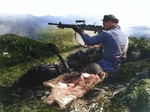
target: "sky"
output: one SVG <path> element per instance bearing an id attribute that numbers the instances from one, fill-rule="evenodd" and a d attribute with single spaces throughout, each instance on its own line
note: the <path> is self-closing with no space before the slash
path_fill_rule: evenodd
<path id="1" fill-rule="evenodd" d="M 104 15 L 112 14 L 116 16 L 119 20 L 120 22 L 119 21 L 120 26 L 124 29 L 126 29 L 133 26 L 145 26 L 149 28 L 150 28 L 150 13 L 149 15 L 150 7 L 150 0 L 0 0 L 0 14 L 7 14 L 5 13 L 12 14 L 31 14 L 37 16 L 51 15 L 52 16 L 62 16 L 75 15 L 80 16 L 93 18 L 97 18 L 100 22 Z"/>

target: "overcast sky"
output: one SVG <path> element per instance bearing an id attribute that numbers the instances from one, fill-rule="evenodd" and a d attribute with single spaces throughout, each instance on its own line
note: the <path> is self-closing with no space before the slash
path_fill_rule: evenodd
<path id="1" fill-rule="evenodd" d="M 45 15 L 58 16 L 77 15 L 87 17 L 91 17 L 99 19 L 101 22 L 101 20 L 105 14 L 112 14 L 116 16 L 120 21 L 119 25 L 125 29 L 131 26 L 148 26 L 150 29 L 150 13 L 149 15 L 150 7 L 150 0 L 0 0 L 0 14 L 6 14 L 4 13 L 15 14 L 31 14 L 37 16 L 43 16 Z"/>

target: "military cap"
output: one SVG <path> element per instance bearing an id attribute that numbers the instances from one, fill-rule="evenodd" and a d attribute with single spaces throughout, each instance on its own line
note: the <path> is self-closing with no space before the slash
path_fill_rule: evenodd
<path id="1" fill-rule="evenodd" d="M 111 15 L 104 15 L 102 22 L 103 21 L 112 21 L 116 23 L 119 23 L 119 21 L 114 15 L 110 14 Z"/>
<path id="2" fill-rule="evenodd" d="M 85 72 L 89 73 L 90 74 L 96 74 L 94 75 L 101 73 L 99 72 L 104 72 L 100 65 L 96 63 L 89 63 L 91 64 L 87 65 Z"/>

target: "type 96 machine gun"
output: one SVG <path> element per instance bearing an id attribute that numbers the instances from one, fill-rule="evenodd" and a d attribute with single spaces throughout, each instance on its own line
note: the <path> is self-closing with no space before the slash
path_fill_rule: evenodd
<path id="1" fill-rule="evenodd" d="M 87 30 L 87 31 L 94 31 L 94 33 L 100 33 L 103 29 L 102 26 L 98 26 L 98 25 L 86 25 L 84 20 L 76 20 L 76 23 L 80 23 L 80 24 L 77 24 L 75 25 L 75 24 L 63 24 L 60 22 L 58 24 L 57 23 L 48 23 L 49 25 L 57 25 L 58 28 L 60 28 L 60 29 L 64 29 L 64 28 L 74 28 L 75 26 L 78 26 L 78 27 L 83 30 Z M 82 24 L 81 24 L 82 23 Z"/>

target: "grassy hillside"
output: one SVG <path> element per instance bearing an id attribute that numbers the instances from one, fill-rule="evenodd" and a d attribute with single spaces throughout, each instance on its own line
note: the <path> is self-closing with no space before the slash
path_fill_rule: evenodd
<path id="1" fill-rule="evenodd" d="M 58 48 L 60 52 L 67 52 L 77 48 L 80 47 L 77 43 L 74 37 L 75 37 L 75 34 L 73 30 L 71 29 L 59 29 L 54 27 L 52 28 L 47 28 L 47 29 L 40 32 L 38 36 L 39 37 L 37 37 L 34 39 L 43 43 L 47 43 L 49 42 L 54 44 L 57 45 Z"/>
<path id="2" fill-rule="evenodd" d="M 65 30 L 47 29 L 49 30 L 42 31 L 40 36 L 34 40 L 24 37 L 19 36 L 12 34 L 8 34 L 0 36 L 0 63 L 2 63 L 0 66 L 0 68 L 4 66 L 9 66 L 21 63 L 22 62 L 27 62 L 36 59 L 41 59 L 44 57 L 50 57 L 53 55 L 54 55 L 53 49 L 51 46 L 50 48 L 45 44 L 50 43 L 52 43 L 56 45 L 59 52 L 61 53 L 70 51 L 80 47 L 77 43 L 74 38 L 73 31 L 69 30 Z"/>
<path id="3" fill-rule="evenodd" d="M 53 48 L 46 45 L 49 41 L 51 43 L 56 44 L 57 47 L 62 56 L 66 59 L 68 56 L 68 54 L 77 49 L 80 48 L 73 37 L 74 35 L 73 31 L 68 29 L 63 30 L 47 29 L 49 30 L 42 31 L 40 35 L 34 40 L 29 39 L 25 37 L 21 37 L 16 35 L 10 34 L 0 36 L 0 95 L 0 112 L 26 112 L 30 111 L 33 112 L 68 112 L 69 108 L 64 109 L 59 111 L 52 108 L 46 105 L 46 103 L 42 100 L 38 99 L 34 97 L 27 102 L 21 102 L 21 96 L 16 95 L 16 91 L 26 92 L 29 88 L 26 90 L 19 89 L 15 90 L 12 86 L 19 78 L 30 70 L 35 63 L 51 63 L 58 62 L 59 60 L 53 51 Z M 109 83 L 114 83 L 118 82 L 123 84 L 128 85 L 126 90 L 122 92 L 113 98 L 109 98 L 108 95 L 97 96 L 95 100 L 98 104 L 98 108 L 103 107 L 104 111 L 109 112 L 120 112 L 121 109 L 124 112 L 135 112 L 136 108 L 139 107 L 137 112 L 144 111 L 149 100 L 150 94 L 149 96 L 150 85 L 150 79 L 146 79 L 147 74 L 148 76 L 148 71 L 150 67 L 150 41 L 143 38 L 138 39 L 133 37 L 129 37 L 130 41 L 127 56 L 127 62 L 120 67 L 115 73 L 114 77 L 111 78 Z M 104 82 L 97 86 L 104 89 L 107 92 L 109 92 L 109 87 L 112 89 L 110 85 L 106 85 Z M 81 68 L 80 63 L 83 61 L 79 59 L 80 64 L 75 64 L 76 68 Z M 140 101 L 145 102 L 141 105 Z M 140 75 L 144 73 L 146 75 Z M 90 58 L 86 61 L 91 60 Z M 150 75 L 150 70 L 149 73 Z"/>
<path id="4" fill-rule="evenodd" d="M 4 66 L 4 67 L 9 66 L 15 65 L 21 63 L 28 62 L 35 59 L 39 59 L 45 57 L 49 57 L 53 55 L 52 48 L 48 48 L 45 44 L 23 37 L 18 36 L 13 34 L 8 34 L 0 36 L 0 64 L 1 62 L 0 68 Z"/>
<path id="5" fill-rule="evenodd" d="M 0 36 L 0 87 L 0 111 L 9 111 L 7 112 L 13 111 L 11 112 L 20 111 L 29 111 L 33 106 L 33 102 L 34 102 L 34 106 L 38 106 L 39 107 L 33 110 L 36 111 L 40 111 L 38 112 L 44 111 L 48 111 L 52 109 L 48 107 L 47 108 L 46 104 L 40 101 L 39 102 L 33 101 L 30 102 L 22 105 L 17 104 L 16 100 L 12 98 L 12 94 L 11 87 L 18 79 L 30 69 L 31 69 L 34 64 L 37 63 L 51 63 L 60 62 L 60 61 L 53 51 L 53 49 L 51 46 L 47 46 L 46 43 L 50 42 L 54 44 L 56 44 L 58 51 L 62 54 L 64 59 L 70 50 L 73 50 L 79 47 L 80 47 L 73 38 L 73 35 L 71 38 L 70 35 L 69 37 L 71 31 L 66 30 L 65 33 L 63 31 L 59 31 L 54 34 L 50 32 L 49 33 L 51 34 L 46 36 L 46 32 L 41 34 L 46 38 L 42 38 L 35 40 L 34 40 L 24 37 L 19 36 L 12 34 L 8 34 Z M 63 36 L 63 38 L 64 39 L 58 38 L 56 37 L 58 36 Z M 15 105 L 13 106 L 12 104 L 14 101 Z M 64 38 L 67 38 L 66 41 Z M 52 110 L 55 112 L 55 109 Z M 68 31 L 69 33 L 69 35 L 68 36 Z"/>

